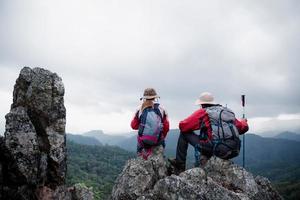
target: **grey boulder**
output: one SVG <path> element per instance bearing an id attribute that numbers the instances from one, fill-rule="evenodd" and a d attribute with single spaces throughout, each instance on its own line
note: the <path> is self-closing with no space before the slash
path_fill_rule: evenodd
<path id="1" fill-rule="evenodd" d="M 129 160 L 123 171 L 118 178 L 113 189 L 111 197 L 114 200 L 121 199 L 158 200 L 214 200 L 218 199 L 227 200 L 265 200 L 281 200 L 282 198 L 277 191 L 273 189 L 270 182 L 265 178 L 259 176 L 255 177 L 243 168 L 238 166 L 227 160 L 223 160 L 213 156 L 208 162 L 204 168 L 193 168 L 182 172 L 179 176 L 175 175 L 167 176 L 166 163 L 163 158 L 162 151 L 160 153 L 152 155 L 149 160 L 137 159 Z M 159 162 L 153 162 L 153 160 L 159 160 Z M 156 172 L 163 172 L 161 175 Z"/>

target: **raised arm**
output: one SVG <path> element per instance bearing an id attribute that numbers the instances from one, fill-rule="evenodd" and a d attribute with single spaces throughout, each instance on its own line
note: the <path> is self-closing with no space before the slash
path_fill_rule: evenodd
<path id="1" fill-rule="evenodd" d="M 236 119 L 235 122 L 235 126 L 236 126 L 238 130 L 240 135 L 244 134 L 245 133 L 249 130 L 249 127 L 246 119 L 242 119 L 240 120 Z"/>

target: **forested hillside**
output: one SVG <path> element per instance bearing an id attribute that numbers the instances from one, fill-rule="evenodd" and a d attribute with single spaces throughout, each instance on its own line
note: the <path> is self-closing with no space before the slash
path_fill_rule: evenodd
<path id="1" fill-rule="evenodd" d="M 274 138 L 266 138 L 253 134 L 246 134 L 246 169 L 255 174 L 264 176 L 270 179 L 284 197 L 291 200 L 299 195 L 300 187 L 300 142 L 290 140 Z M 110 193 L 115 179 L 121 171 L 127 159 L 134 157 L 136 148 L 136 137 L 134 136 L 124 140 L 118 144 L 120 148 L 113 146 L 97 146 L 93 145 L 89 146 L 81 145 L 68 141 L 68 150 L 69 154 L 68 167 L 68 183 L 83 182 L 89 186 L 93 186 L 97 199 L 106 198 Z M 179 130 L 170 130 L 166 142 L 165 154 L 169 157 L 174 157 L 175 155 Z M 194 149 L 190 145 L 188 155 L 188 166 L 192 168 L 194 160 Z M 242 153 L 233 161 L 242 166 Z"/>
<path id="2" fill-rule="evenodd" d="M 93 187 L 93 191 L 96 199 L 107 199 L 111 192 L 112 187 L 116 178 L 121 171 L 126 161 L 131 158 L 135 156 L 135 154 L 120 148 L 111 146 L 83 145 L 72 142 L 67 140 L 68 157 L 67 164 L 68 164 L 67 179 L 67 184 L 71 185 L 75 183 L 83 183 L 89 187 Z"/>

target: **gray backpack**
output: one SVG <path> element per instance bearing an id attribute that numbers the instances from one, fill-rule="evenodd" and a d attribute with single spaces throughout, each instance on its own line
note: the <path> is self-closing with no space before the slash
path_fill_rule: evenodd
<path id="1" fill-rule="evenodd" d="M 213 154 L 221 158 L 225 159 L 229 159 L 238 156 L 240 150 L 241 142 L 239 138 L 239 133 L 235 125 L 235 114 L 229 109 L 223 106 L 217 105 L 218 106 L 213 106 L 205 108 L 206 112 L 207 112 L 209 117 L 212 130 L 212 134 L 213 138 L 212 142 L 213 144 Z"/>

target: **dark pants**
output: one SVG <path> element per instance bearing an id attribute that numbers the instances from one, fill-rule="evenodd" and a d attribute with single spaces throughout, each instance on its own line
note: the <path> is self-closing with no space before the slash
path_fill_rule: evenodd
<path id="1" fill-rule="evenodd" d="M 159 146 L 161 145 L 164 149 L 165 147 L 165 140 L 163 140 L 159 141 L 156 145 L 151 145 L 153 146 L 145 144 L 140 144 L 137 140 L 137 153 L 141 153 L 143 149 L 147 149 L 151 148 L 155 146 Z"/>
<path id="2" fill-rule="evenodd" d="M 187 152 L 188 148 L 188 144 L 190 144 L 194 147 L 196 147 L 196 146 L 200 148 L 201 156 L 205 156 L 209 159 L 212 155 L 213 150 L 213 146 L 211 142 L 206 143 L 202 142 L 199 140 L 199 136 L 197 135 L 192 131 L 190 132 L 183 133 L 181 132 L 178 139 L 176 155 L 176 160 L 179 162 L 185 163 L 186 161 Z"/>

